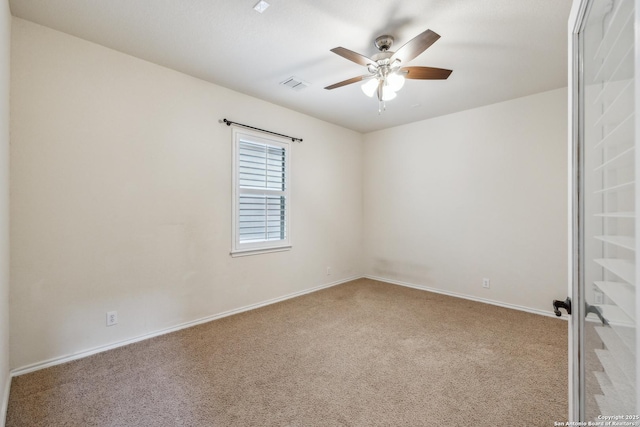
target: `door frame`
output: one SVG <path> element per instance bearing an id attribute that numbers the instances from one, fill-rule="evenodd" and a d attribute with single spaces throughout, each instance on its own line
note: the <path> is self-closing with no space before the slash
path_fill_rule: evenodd
<path id="1" fill-rule="evenodd" d="M 634 98 L 636 113 L 635 131 L 634 136 L 636 148 L 635 165 L 636 163 L 636 237 L 640 228 L 640 217 L 637 213 L 640 209 L 637 208 L 640 203 L 640 185 L 638 185 L 638 173 L 640 162 L 640 151 L 638 148 L 638 137 L 640 134 L 640 121 L 637 116 L 640 104 L 640 82 L 638 82 L 638 76 L 640 69 L 640 0 L 631 0 L 635 1 L 634 32 L 634 46 L 635 60 L 633 73 L 635 81 L 634 86 L 635 93 Z M 638 328 L 638 320 L 636 320 L 636 406 L 636 413 L 640 414 L 640 328 Z M 640 252 L 636 243 L 636 319 L 640 316 L 640 293 L 638 290 L 638 279 L 640 276 Z"/>
<path id="2" fill-rule="evenodd" d="M 569 320 L 568 331 L 568 385 L 569 421 L 585 420 L 584 360 L 584 345 L 582 337 L 584 336 L 584 308 L 582 291 L 580 285 L 583 268 L 584 239 L 581 230 L 581 209 L 583 193 L 581 162 L 582 157 L 581 142 L 583 136 L 581 132 L 584 114 L 580 101 L 584 95 L 584 89 L 579 78 L 582 66 L 580 34 L 584 27 L 585 18 L 589 9 L 590 0 L 574 0 L 568 22 L 568 116 L 569 120 L 568 135 L 568 256 L 569 263 L 568 274 L 568 293 L 572 301 L 572 313 Z"/>

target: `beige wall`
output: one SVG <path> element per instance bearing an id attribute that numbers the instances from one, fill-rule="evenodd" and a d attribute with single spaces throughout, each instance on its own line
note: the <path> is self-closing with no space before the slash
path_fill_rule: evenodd
<path id="1" fill-rule="evenodd" d="M 12 254 L 11 367 L 17 368 L 149 334 L 212 315 L 362 275 L 360 264 L 362 205 L 362 135 L 14 17 L 12 55 L 12 187 L 11 210 Z M 217 121 L 226 118 L 305 138 L 292 149 L 293 247 L 291 251 L 235 258 L 229 256 L 231 233 L 231 129 Z M 105 312 L 117 309 L 120 324 L 106 328 Z"/>
<path id="2" fill-rule="evenodd" d="M 11 16 L 7 0 L 0 0 L 0 425 L 4 425 L 8 386 L 10 380 L 9 375 L 9 118 L 10 60 Z"/>
<path id="3" fill-rule="evenodd" d="M 19 369 L 147 335 L 189 322 L 362 275 L 548 313 L 552 299 L 566 297 L 566 90 L 557 90 L 369 134 L 362 135 L 14 17 L 11 60 L 12 115 L 11 248 L 11 368 Z M 223 117 L 305 138 L 293 147 L 293 251 L 237 258 L 229 257 L 231 233 L 231 130 L 217 121 Z M 118 310 L 119 325 L 106 328 L 105 312 Z M 491 278 L 491 289 L 481 288 L 483 277 Z"/>
<path id="4" fill-rule="evenodd" d="M 567 137 L 566 88 L 552 91 L 372 133 L 365 136 L 364 153 L 364 230 L 365 270 L 367 275 L 455 294 L 550 313 L 552 300 L 566 298 L 567 280 L 566 143 Z M 491 279 L 490 289 L 482 288 L 482 278 Z"/>

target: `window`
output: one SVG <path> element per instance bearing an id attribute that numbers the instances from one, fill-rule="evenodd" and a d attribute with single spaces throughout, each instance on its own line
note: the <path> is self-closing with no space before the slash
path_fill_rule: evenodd
<path id="1" fill-rule="evenodd" d="M 233 240 L 232 255 L 241 255 L 287 249 L 291 248 L 290 239 L 290 220 L 289 171 L 290 143 L 285 140 L 233 128 Z"/>

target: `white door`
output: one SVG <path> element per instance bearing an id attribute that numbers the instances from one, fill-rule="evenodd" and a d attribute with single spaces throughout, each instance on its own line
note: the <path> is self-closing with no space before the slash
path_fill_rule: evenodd
<path id="1" fill-rule="evenodd" d="M 572 310 L 569 339 L 570 393 L 570 416 L 572 421 L 603 422 L 595 425 L 640 425 L 640 406 L 638 398 L 638 331 L 637 324 L 640 293 L 636 291 L 638 244 L 635 237 L 639 217 L 636 206 L 638 188 L 635 170 L 639 155 L 636 140 L 638 121 L 635 114 L 637 95 L 635 79 L 639 55 L 636 51 L 636 0 L 575 0 L 569 24 L 569 78 L 571 174 L 571 271 L 570 290 Z"/>

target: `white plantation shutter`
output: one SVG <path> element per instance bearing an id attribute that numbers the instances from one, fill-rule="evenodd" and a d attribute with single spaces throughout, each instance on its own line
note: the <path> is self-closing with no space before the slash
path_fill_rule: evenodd
<path id="1" fill-rule="evenodd" d="M 240 243 L 248 242 L 282 240 L 286 239 L 286 200 L 284 196 L 273 196 L 241 195 L 239 202 L 239 237 Z"/>
<path id="2" fill-rule="evenodd" d="M 289 248 L 289 193 L 288 185 L 289 143 L 284 141 L 244 131 L 234 131 L 234 247 L 232 252 L 256 251 Z"/>
<path id="3" fill-rule="evenodd" d="M 256 143 L 240 139 L 239 152 L 239 231 L 239 238 L 240 242 L 284 240 L 286 236 L 286 152 L 285 148 Z"/>
<path id="4" fill-rule="evenodd" d="M 587 311 L 584 339 L 585 383 L 584 387 L 586 420 L 597 421 L 602 416 L 614 416 L 638 413 L 638 380 L 637 313 L 637 234 L 638 202 L 636 198 L 638 181 L 636 160 L 638 144 L 636 108 L 636 74 L 637 54 L 635 20 L 635 2 L 614 0 L 609 2 L 596 1 L 589 7 L 581 38 L 581 60 L 580 155 L 582 163 L 580 169 L 582 209 L 580 223 L 584 230 L 580 256 L 586 259 L 580 274 Z"/>

